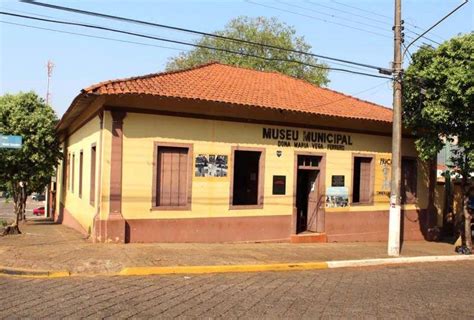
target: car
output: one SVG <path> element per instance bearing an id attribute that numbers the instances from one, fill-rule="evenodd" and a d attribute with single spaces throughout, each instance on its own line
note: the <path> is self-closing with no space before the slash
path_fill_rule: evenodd
<path id="1" fill-rule="evenodd" d="M 39 201 L 44 201 L 45 199 L 45 195 L 41 194 L 38 194 L 36 193 L 32 195 L 32 200 Z"/>
<path id="2" fill-rule="evenodd" d="M 45 214 L 45 207 L 40 207 L 33 209 L 33 215 L 40 216 Z"/>

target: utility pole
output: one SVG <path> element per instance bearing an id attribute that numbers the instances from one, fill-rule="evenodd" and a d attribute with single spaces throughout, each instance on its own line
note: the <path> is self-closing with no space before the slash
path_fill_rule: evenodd
<path id="1" fill-rule="evenodd" d="M 389 216 L 388 256 L 399 256 L 400 252 L 401 210 L 401 196 L 400 192 L 401 180 L 401 150 L 402 128 L 402 77 L 403 73 L 402 66 L 402 52 L 401 48 L 403 40 L 403 22 L 401 18 L 401 0 L 395 0 L 394 37 L 393 88 L 393 117 L 392 140 L 392 153 L 391 190 Z"/>
<path id="2" fill-rule="evenodd" d="M 47 85 L 46 100 L 46 104 L 49 105 L 51 104 L 51 100 L 50 85 L 53 69 L 54 65 L 52 61 L 50 60 L 48 60 L 47 67 L 47 76 L 48 74 L 47 81 Z"/>
<path id="3" fill-rule="evenodd" d="M 46 103 L 47 105 L 51 105 L 51 97 L 50 86 L 52 75 L 54 65 L 52 61 L 48 59 L 47 66 L 47 84 L 46 99 Z M 50 216 L 50 211 L 51 203 L 50 194 L 51 180 L 48 185 L 45 188 L 45 218 L 51 217 Z"/>

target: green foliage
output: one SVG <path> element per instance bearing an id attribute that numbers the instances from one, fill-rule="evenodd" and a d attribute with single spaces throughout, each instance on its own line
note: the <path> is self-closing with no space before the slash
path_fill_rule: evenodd
<path id="1" fill-rule="evenodd" d="M 187 53 L 182 53 L 176 57 L 170 59 L 167 65 L 166 70 L 175 70 L 193 67 L 205 63 L 216 61 L 232 65 L 250 68 L 257 70 L 277 71 L 294 77 L 306 80 L 317 85 L 327 85 L 329 81 L 327 77 L 329 71 L 322 69 L 309 67 L 293 62 L 271 61 L 202 48 L 197 48 Z M 229 37 L 306 52 L 311 51 L 311 46 L 305 42 L 304 38 L 296 35 L 296 30 L 292 27 L 273 18 L 258 17 L 252 18 L 243 16 L 232 20 L 227 24 L 224 30 L 215 32 L 219 35 Z M 318 62 L 316 58 L 306 55 L 278 50 L 205 36 L 196 42 L 197 44 L 212 47 L 225 49 L 244 53 L 272 58 L 295 60 L 315 65 L 326 66 Z"/>
<path id="2" fill-rule="evenodd" d="M 406 126 L 413 129 L 417 136 L 416 146 L 422 159 L 426 160 L 431 159 L 441 150 L 447 140 L 458 139 L 458 152 L 454 153 L 453 162 L 461 173 L 466 174 L 474 170 L 474 32 L 452 38 L 444 43 L 436 49 L 425 46 L 413 55 L 412 63 L 406 71 L 404 79 L 404 121 Z"/>
<path id="3" fill-rule="evenodd" d="M 14 184 L 23 181 L 27 183 L 27 187 L 29 191 L 42 191 L 49 181 L 50 177 L 54 174 L 54 169 L 60 159 L 61 155 L 55 132 L 55 126 L 57 122 L 57 118 L 52 108 L 44 103 L 44 102 L 35 92 L 27 92 L 14 95 L 8 94 L 0 97 L 0 133 L 6 135 L 20 135 L 23 139 L 23 144 L 21 149 L 0 149 L 0 180 L 10 193 Z"/>

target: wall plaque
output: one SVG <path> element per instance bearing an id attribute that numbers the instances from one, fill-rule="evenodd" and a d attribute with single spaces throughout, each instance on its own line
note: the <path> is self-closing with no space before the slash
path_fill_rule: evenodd
<path id="1" fill-rule="evenodd" d="M 332 175 L 332 177 L 331 182 L 332 180 L 331 186 L 334 187 L 344 187 L 345 185 L 345 176 L 343 175 Z"/>
<path id="2" fill-rule="evenodd" d="M 273 177 L 273 195 L 285 195 L 286 189 L 286 176 L 276 175 L 274 176 Z"/>

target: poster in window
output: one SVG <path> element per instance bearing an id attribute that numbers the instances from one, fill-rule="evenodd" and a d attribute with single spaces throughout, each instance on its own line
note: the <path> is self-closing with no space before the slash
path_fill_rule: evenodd
<path id="1" fill-rule="evenodd" d="M 228 168 L 228 155 L 203 154 L 199 154 L 195 159 L 195 177 L 226 177 Z"/>
<path id="2" fill-rule="evenodd" d="M 286 191 L 286 176 L 276 175 L 274 176 L 273 177 L 273 190 L 272 194 L 275 195 L 285 195 Z"/>
<path id="3" fill-rule="evenodd" d="M 326 191 L 326 207 L 328 208 L 347 207 L 349 202 L 348 192 L 348 188 L 346 187 L 329 187 Z"/>

